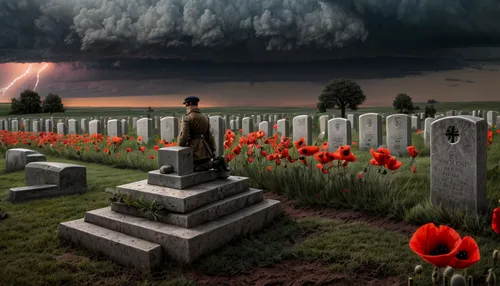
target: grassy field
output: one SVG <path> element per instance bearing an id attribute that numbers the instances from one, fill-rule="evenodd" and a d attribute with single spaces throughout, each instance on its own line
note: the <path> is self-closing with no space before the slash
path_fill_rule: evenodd
<path id="1" fill-rule="evenodd" d="M 77 163 L 87 167 L 90 190 L 85 194 L 37 201 L 19 204 L 11 204 L 6 201 L 8 188 L 24 186 L 23 171 L 9 174 L 4 173 L 5 160 L 0 158 L 0 208 L 10 216 L 0 223 L 0 285 L 196 285 L 202 281 L 207 285 L 249 285 L 237 283 L 261 274 L 257 269 L 268 271 L 284 269 L 294 261 L 304 267 L 311 265 L 311 269 L 298 274 L 305 277 L 310 272 L 320 278 L 319 270 L 327 281 L 322 284 L 314 284 L 314 278 L 300 285 L 365 285 L 370 281 L 376 285 L 402 284 L 416 264 L 422 262 L 408 247 L 408 235 L 363 222 L 351 222 L 314 216 L 303 219 L 288 216 L 256 235 L 237 240 L 221 250 L 204 257 L 193 266 L 183 266 L 166 262 L 158 272 L 141 275 L 132 270 L 122 268 L 97 254 L 69 247 L 58 240 L 56 231 L 58 223 L 83 217 L 85 211 L 107 206 L 109 194 L 103 192 L 105 188 L 146 178 L 146 173 L 134 170 L 122 170 L 99 164 L 77 162 L 49 156 L 49 161 Z M 498 238 L 476 236 L 484 258 L 469 270 L 469 274 L 474 276 L 477 282 L 484 282 L 485 274 L 491 263 L 490 254 L 499 244 Z M 428 278 L 432 267 L 424 265 L 425 275 L 416 277 L 417 282 Z M 278 283 L 265 285 L 291 285 L 292 279 Z M 227 284 L 217 284 L 213 281 L 223 281 Z"/>
<path id="2" fill-rule="evenodd" d="M 85 107 L 68 107 L 65 113 L 59 114 L 53 114 L 54 117 L 77 117 L 106 116 L 110 117 L 117 116 L 144 116 L 148 114 L 147 107 L 143 108 L 133 108 L 111 107 L 101 108 L 93 107 L 89 108 Z M 277 114 L 281 113 L 294 114 L 311 114 L 318 113 L 318 109 L 312 108 L 288 107 L 257 107 L 205 108 L 201 105 L 204 112 L 213 115 L 236 114 Z M 449 110 L 495 110 L 500 111 L 500 102 L 443 102 L 434 105 L 439 113 L 444 113 Z M 387 114 L 396 113 L 392 106 L 378 107 L 365 107 L 361 106 L 358 111 L 352 111 L 348 110 L 347 113 L 354 113 L 359 114 L 373 112 L 385 113 Z M 184 114 L 185 110 L 181 105 L 177 108 L 153 108 L 152 116 L 169 115 L 173 113 L 178 114 Z M 0 116 L 7 116 L 9 111 L 9 104 L 4 104 L 0 103 Z M 425 112 L 426 103 L 415 103 L 421 109 L 414 112 Z M 48 116 L 48 114 L 37 114 L 33 115 L 21 115 L 27 118 L 33 117 Z M 340 110 L 328 110 L 327 112 L 340 115 Z"/>

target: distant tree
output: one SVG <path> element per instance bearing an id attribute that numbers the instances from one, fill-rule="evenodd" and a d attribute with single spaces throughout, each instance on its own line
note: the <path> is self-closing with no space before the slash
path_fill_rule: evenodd
<path id="1" fill-rule="evenodd" d="M 341 110 L 341 117 L 346 118 L 346 108 L 350 108 L 352 110 L 357 110 L 358 106 L 362 104 L 366 99 L 366 97 L 361 88 L 355 81 L 347 79 L 337 79 L 328 82 L 319 98 L 318 109 L 320 104 L 325 108 L 337 108 Z"/>
<path id="2" fill-rule="evenodd" d="M 393 102 L 393 106 L 395 110 L 399 110 L 400 113 L 408 114 L 414 111 L 414 107 L 413 102 L 411 97 L 406 94 L 402 93 L 399 93 L 395 98 Z"/>
<path id="3" fill-rule="evenodd" d="M 325 103 L 323 102 L 319 102 L 317 105 L 318 108 L 320 113 L 323 113 L 327 111 L 327 108 Z"/>
<path id="4" fill-rule="evenodd" d="M 426 102 L 429 104 L 433 104 L 437 103 L 437 101 L 433 99 L 430 99 Z"/>
<path id="5" fill-rule="evenodd" d="M 149 106 L 148 111 L 149 112 L 153 112 L 154 111 L 151 106 L 150 108 Z"/>
<path id="6" fill-rule="evenodd" d="M 41 113 L 42 110 L 41 105 L 40 96 L 34 91 L 27 89 L 21 93 L 19 99 L 13 98 L 11 102 L 11 107 L 10 114 L 24 114 Z"/>
<path id="7" fill-rule="evenodd" d="M 432 105 L 427 105 L 425 108 L 425 115 L 426 119 L 427 117 L 431 117 L 433 118 L 437 112 L 437 111 L 433 105 L 431 104 Z"/>
<path id="8" fill-rule="evenodd" d="M 44 99 L 42 104 L 43 112 L 45 113 L 49 113 L 51 114 L 55 112 L 63 112 L 65 111 L 64 107 L 62 103 L 62 99 L 58 95 L 50 93 L 49 93 L 45 99 Z"/>
<path id="9" fill-rule="evenodd" d="M 415 106 L 414 110 L 420 110 L 421 109 L 420 106 Z"/>

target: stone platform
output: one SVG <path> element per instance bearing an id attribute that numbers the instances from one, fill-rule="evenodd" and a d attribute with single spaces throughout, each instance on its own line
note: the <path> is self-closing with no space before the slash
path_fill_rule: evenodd
<path id="1" fill-rule="evenodd" d="M 61 223 L 58 228 L 59 236 L 63 239 L 84 247 L 104 254 L 117 263 L 142 270 L 151 270 L 158 266 L 166 259 L 172 259 L 184 263 L 191 263 L 200 257 L 226 244 L 233 239 L 259 230 L 276 219 L 282 212 L 280 201 L 264 199 L 262 190 L 249 188 L 249 178 L 234 176 L 227 177 L 227 173 L 212 170 L 207 172 L 191 173 L 182 168 L 180 176 L 177 171 L 184 158 L 192 158 L 183 147 L 160 148 L 159 152 L 169 152 L 168 155 L 160 156 L 165 160 L 173 160 L 174 174 L 161 174 L 156 171 L 150 173 L 149 179 L 119 186 L 116 191 L 131 198 L 140 199 L 148 203 L 156 202 L 161 204 L 165 213 L 152 221 L 146 209 L 138 209 L 123 202 L 114 202 L 108 207 L 87 212 L 83 219 Z M 190 182 L 173 189 L 171 181 Z M 152 173 L 155 179 L 150 179 Z"/>

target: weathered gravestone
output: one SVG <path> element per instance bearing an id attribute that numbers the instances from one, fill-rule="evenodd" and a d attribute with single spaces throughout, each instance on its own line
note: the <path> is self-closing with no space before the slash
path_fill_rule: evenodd
<path id="1" fill-rule="evenodd" d="M 155 202 L 163 207 L 165 212 L 153 219 L 141 210 L 118 201 L 113 202 L 111 206 L 87 212 L 83 219 L 61 223 L 58 228 L 59 237 L 89 249 L 100 252 L 119 264 L 143 270 L 151 270 L 160 265 L 165 259 L 189 263 L 196 261 L 199 257 L 227 244 L 234 238 L 260 230 L 282 213 L 280 201 L 264 199 L 262 190 L 249 188 L 249 178 L 230 176 L 226 173 L 214 170 L 193 173 L 192 149 L 184 147 L 168 147 L 159 150 L 161 160 L 170 159 L 158 163 L 175 166 L 171 174 L 161 174 L 158 170 L 149 172 L 148 179 L 118 186 L 116 191 L 133 199 L 140 199 L 148 203 Z M 162 152 L 169 152 L 168 156 L 161 155 Z"/>
<path id="2" fill-rule="evenodd" d="M 99 135 L 97 134 L 102 134 L 102 128 L 101 123 L 99 120 L 95 119 L 89 122 L 89 130 L 88 134 L 91 135 L 95 135 L 93 134 Z"/>
<path id="3" fill-rule="evenodd" d="M 252 133 L 254 129 L 254 125 L 253 120 L 251 117 L 244 117 L 242 121 L 242 134 L 243 136 L 247 136 L 248 134 Z"/>
<path id="4" fill-rule="evenodd" d="M 179 134 L 179 123 L 176 117 L 164 117 L 160 119 L 160 138 L 166 142 L 173 142 L 175 137 L 176 138 L 177 138 Z"/>
<path id="5" fill-rule="evenodd" d="M 147 118 L 142 118 L 138 120 L 137 121 L 137 136 L 141 136 L 144 143 L 147 144 L 150 139 L 152 139 L 152 123 L 151 119 Z"/>
<path id="6" fill-rule="evenodd" d="M 40 127 L 40 122 L 38 120 L 34 120 L 32 123 L 32 131 L 35 136 L 37 136 L 39 132 L 41 132 L 42 129 Z"/>
<path id="7" fill-rule="evenodd" d="M 348 113 L 347 118 L 351 123 L 351 128 L 355 130 L 358 130 L 358 119 L 359 119 L 357 115 L 353 114 L 349 114 Z"/>
<path id="8" fill-rule="evenodd" d="M 359 119 L 359 146 L 360 150 L 368 150 L 372 148 L 376 150 L 378 146 L 382 145 L 382 116 L 376 113 L 368 113 L 360 116 Z"/>
<path id="9" fill-rule="evenodd" d="M 128 125 L 129 127 L 128 120 L 126 119 L 121 119 L 121 121 L 120 122 L 123 135 L 127 135 L 128 133 Z"/>
<path id="10" fill-rule="evenodd" d="M 225 136 L 224 123 L 224 119 L 220 116 L 212 116 L 208 119 L 210 119 L 210 131 L 213 137 L 215 142 L 216 148 L 215 156 L 220 157 L 224 156 L 224 144 Z"/>
<path id="11" fill-rule="evenodd" d="M 320 133 L 324 132 L 326 137 L 327 135 L 328 137 L 328 127 L 327 129 L 329 118 L 330 120 L 329 115 L 323 115 L 319 117 L 319 121 Z"/>
<path id="12" fill-rule="evenodd" d="M 490 127 L 494 127 L 492 126 L 496 125 L 496 119 L 498 115 L 499 117 L 499 112 L 495 111 L 488 111 L 487 114 L 487 123 Z"/>
<path id="13" fill-rule="evenodd" d="M 262 121 L 259 125 L 259 131 L 263 131 L 265 135 L 265 137 L 271 137 L 273 134 L 273 126 L 267 121 Z"/>
<path id="14" fill-rule="evenodd" d="M 81 131 L 80 124 L 79 126 L 79 121 L 74 119 L 69 119 L 68 122 L 68 134 L 79 134 Z"/>
<path id="15" fill-rule="evenodd" d="M 58 124 L 57 122 L 57 134 L 63 135 L 67 134 L 67 128 L 65 124 L 63 122 L 59 122 Z"/>
<path id="16" fill-rule="evenodd" d="M 22 121 L 23 123 L 22 122 L 23 127 L 22 125 L 22 130 L 26 132 L 30 132 L 31 130 L 31 120 L 29 119 L 23 119 Z"/>
<path id="17" fill-rule="evenodd" d="M 453 116 L 435 120 L 431 125 L 431 153 L 430 157 L 431 163 L 431 199 L 434 204 L 470 212 L 481 213 L 487 210 L 486 190 L 487 150 L 487 134 L 488 126 L 486 120 L 471 116 Z"/>
<path id="18" fill-rule="evenodd" d="M 412 131 L 417 131 L 421 129 L 421 121 L 419 117 L 415 116 L 411 116 L 411 125 Z"/>
<path id="19" fill-rule="evenodd" d="M 277 122 L 277 132 L 279 136 L 289 137 L 290 135 L 290 124 L 288 119 L 279 119 Z"/>
<path id="20" fill-rule="evenodd" d="M 13 203 L 18 202 L 65 195 L 80 194 L 87 191 L 86 168 L 78 165 L 55 162 L 34 162 L 26 165 L 25 172 L 25 187 L 10 188 L 8 195 L 8 200 Z"/>
<path id="21" fill-rule="evenodd" d="M 137 128 L 137 121 L 140 119 L 136 117 L 133 117 L 132 120 L 132 127 L 136 132 Z"/>
<path id="22" fill-rule="evenodd" d="M 19 125 L 18 120 L 15 119 L 11 121 L 11 131 L 14 132 L 18 132 L 19 130 Z"/>
<path id="23" fill-rule="evenodd" d="M 425 119 L 424 134 L 424 141 L 425 145 L 430 145 L 430 141 L 431 127 L 432 122 L 436 119 L 433 118 L 427 118 Z"/>
<path id="24" fill-rule="evenodd" d="M 300 116 L 295 116 L 293 119 L 293 141 L 301 140 L 299 139 L 304 137 L 306 145 L 312 145 L 312 117 L 308 115 L 298 115 Z"/>
<path id="25" fill-rule="evenodd" d="M 342 118 L 333 118 L 328 121 L 327 127 L 329 136 L 328 137 L 328 152 L 335 152 L 340 146 L 345 145 L 352 145 L 352 138 L 351 123 L 349 120 Z"/>
<path id="26" fill-rule="evenodd" d="M 46 157 L 42 154 L 38 152 L 29 149 L 17 148 L 13 148 L 6 151 L 6 172 L 12 172 L 17 171 L 24 170 L 26 165 L 32 162 L 46 161 Z"/>
<path id="27" fill-rule="evenodd" d="M 410 116 L 405 114 L 394 114 L 387 117 L 386 130 L 386 141 L 387 147 L 392 155 L 399 156 L 403 156 L 408 155 L 407 147 L 412 144 L 411 123 Z"/>
<path id="28" fill-rule="evenodd" d="M 118 121 L 118 119 L 112 119 L 107 121 L 107 135 L 111 137 L 120 137 L 123 135 L 121 122 Z"/>

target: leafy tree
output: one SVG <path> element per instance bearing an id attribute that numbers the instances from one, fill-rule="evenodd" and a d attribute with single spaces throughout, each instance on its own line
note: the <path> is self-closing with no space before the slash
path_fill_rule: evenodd
<path id="1" fill-rule="evenodd" d="M 430 99 L 426 102 L 429 104 L 433 104 L 437 103 L 437 101 L 433 99 Z"/>
<path id="2" fill-rule="evenodd" d="M 65 111 L 64 107 L 62 103 L 62 100 L 59 96 L 55 94 L 49 93 L 45 99 L 44 98 L 42 105 L 44 114 L 45 113 L 49 113 L 51 114 L 55 112 L 63 112 Z"/>
<path id="3" fill-rule="evenodd" d="M 358 106 L 362 104 L 366 99 L 366 97 L 361 88 L 355 81 L 347 79 L 337 79 L 328 82 L 319 98 L 318 108 L 321 103 L 326 108 L 337 108 L 341 110 L 341 117 L 346 118 L 345 112 L 346 108 L 350 108 L 352 110 L 357 110 Z"/>
<path id="4" fill-rule="evenodd" d="M 426 119 L 427 117 L 431 117 L 433 118 L 437 112 L 437 111 L 433 105 L 431 104 L 432 105 L 427 105 L 425 108 L 425 115 Z"/>
<path id="5" fill-rule="evenodd" d="M 401 113 L 407 114 L 413 112 L 415 108 L 413 104 L 412 98 L 406 94 L 402 93 L 399 93 L 395 98 L 393 102 L 393 106 L 395 110 L 399 110 L 400 114 Z"/>
<path id="6" fill-rule="evenodd" d="M 21 93 L 19 99 L 13 98 L 11 102 L 11 107 L 10 114 L 24 114 L 41 113 L 42 110 L 41 105 L 40 96 L 34 91 L 27 89 Z"/>
<path id="7" fill-rule="evenodd" d="M 323 102 L 319 102 L 317 105 L 318 108 L 320 113 L 323 113 L 327 111 L 327 108 L 325 103 Z"/>

